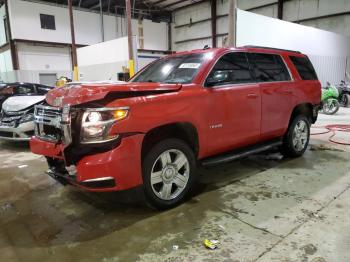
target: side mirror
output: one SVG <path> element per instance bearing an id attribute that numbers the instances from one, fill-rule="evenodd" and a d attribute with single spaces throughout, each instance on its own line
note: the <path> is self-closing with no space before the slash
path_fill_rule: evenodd
<path id="1" fill-rule="evenodd" d="M 229 72 L 227 71 L 215 71 L 211 74 L 210 74 L 206 82 L 206 85 L 210 87 L 224 83 L 225 83 L 229 82 L 230 78 Z"/>

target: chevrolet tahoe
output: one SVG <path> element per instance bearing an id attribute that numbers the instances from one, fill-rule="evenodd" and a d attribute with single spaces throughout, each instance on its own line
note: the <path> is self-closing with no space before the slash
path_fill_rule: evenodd
<path id="1" fill-rule="evenodd" d="M 238 48 L 221 48 L 197 50 L 176 53 L 153 62 L 140 71 L 128 83 L 83 84 L 55 89 L 48 93 L 45 105 L 35 106 L 35 133 L 30 142 L 32 152 L 46 156 L 49 167 L 48 174 L 64 184 L 68 183 L 90 191 L 99 192 L 124 190 L 142 186 L 147 202 L 159 209 L 170 208 L 180 203 L 190 194 L 197 177 L 196 170 L 198 165 L 216 165 L 275 147 L 286 157 L 299 157 L 307 150 L 310 134 L 310 125 L 316 121 L 321 94 L 321 86 L 311 62 L 306 55 L 296 51 L 250 46 Z"/>

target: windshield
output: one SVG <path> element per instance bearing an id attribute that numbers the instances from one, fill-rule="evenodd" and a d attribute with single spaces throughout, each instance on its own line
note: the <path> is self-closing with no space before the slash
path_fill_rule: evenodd
<path id="1" fill-rule="evenodd" d="M 193 54 L 189 55 L 184 55 L 174 56 L 162 59 L 157 60 L 142 71 L 131 81 L 133 82 L 148 82 L 171 83 L 191 83 L 193 79 L 196 75 L 200 68 L 204 60 L 204 54 Z"/>

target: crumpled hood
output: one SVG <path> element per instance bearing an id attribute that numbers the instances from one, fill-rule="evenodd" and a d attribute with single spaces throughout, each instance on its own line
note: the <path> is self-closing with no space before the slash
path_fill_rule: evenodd
<path id="1" fill-rule="evenodd" d="M 3 110 L 8 112 L 11 111 L 21 111 L 40 102 L 45 100 L 45 96 L 14 96 L 9 98 L 3 103 L 2 108 Z"/>
<path id="2" fill-rule="evenodd" d="M 182 85 L 180 84 L 172 84 L 150 83 L 122 83 L 114 84 L 84 84 L 72 86 L 63 87 L 54 89 L 50 91 L 47 95 L 46 99 L 47 103 L 53 106 L 60 107 L 63 105 L 75 105 L 97 100 L 103 99 L 107 94 L 112 93 L 132 93 L 137 92 L 141 93 L 158 92 L 166 92 L 177 91 L 181 89 Z"/>

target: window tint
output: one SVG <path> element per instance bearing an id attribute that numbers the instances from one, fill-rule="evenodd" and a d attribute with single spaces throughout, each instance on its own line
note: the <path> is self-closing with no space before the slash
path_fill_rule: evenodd
<path id="1" fill-rule="evenodd" d="M 230 53 L 225 55 L 219 59 L 210 73 L 208 77 L 206 82 L 206 86 L 210 85 L 212 86 L 228 84 L 234 84 L 254 82 L 249 69 L 249 66 L 246 55 L 245 53 L 240 53 L 236 52 L 234 53 Z"/>
<path id="2" fill-rule="evenodd" d="M 303 80 L 318 80 L 317 75 L 308 57 L 300 57 L 290 56 L 290 57 L 300 76 Z"/>
<path id="3" fill-rule="evenodd" d="M 260 82 L 283 81 L 287 81 L 291 80 L 289 73 L 280 55 L 267 54 L 259 53 L 250 53 L 248 55 L 250 64 L 251 63 L 254 74 L 256 81 Z"/>
<path id="4" fill-rule="evenodd" d="M 52 15 L 40 14 L 40 16 L 41 28 L 44 29 L 56 30 L 55 23 L 55 17 Z"/>

